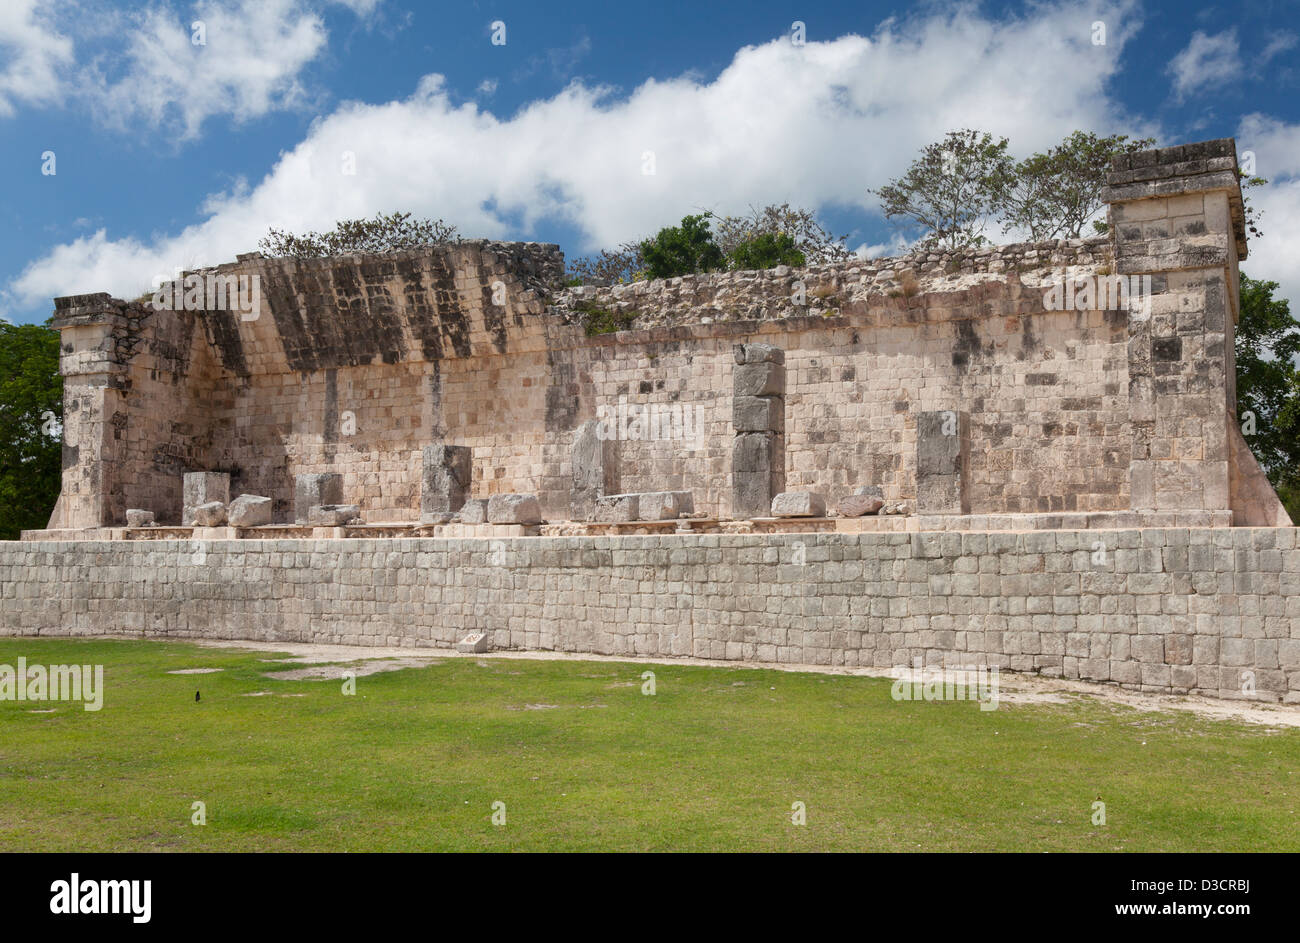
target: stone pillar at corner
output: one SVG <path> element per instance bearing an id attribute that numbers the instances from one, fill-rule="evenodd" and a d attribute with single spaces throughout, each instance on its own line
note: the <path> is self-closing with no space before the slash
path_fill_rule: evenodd
<path id="1" fill-rule="evenodd" d="M 60 372 L 64 379 L 64 410 L 62 440 L 62 490 L 47 527 L 51 528 L 84 528 L 108 526 L 124 521 L 125 510 L 116 461 L 117 443 L 114 422 L 123 393 L 126 366 L 118 357 L 114 333 L 124 328 L 125 320 L 106 292 L 56 298 L 52 326 L 60 332 Z"/>
<path id="2" fill-rule="evenodd" d="M 737 344 L 733 350 L 736 365 L 733 374 L 733 426 L 735 433 L 732 454 L 732 517 L 738 520 L 770 516 L 773 497 L 785 490 L 784 396 L 786 387 L 786 375 L 783 350 L 766 344 Z"/>
<path id="3" fill-rule="evenodd" d="M 1134 438 L 1129 468 L 1131 508 L 1141 511 L 1177 512 L 1191 523 L 1205 516 L 1206 522 L 1225 523 L 1232 517 L 1230 427 L 1235 424 L 1235 367 L 1233 355 L 1233 328 L 1238 316 L 1238 261 L 1246 259 L 1247 247 L 1234 139 L 1225 139 L 1144 151 L 1115 158 L 1104 192 L 1116 260 L 1115 274 L 1141 289 L 1149 281 L 1150 295 L 1134 305 L 1131 286 L 1128 316 L 1128 403 Z"/>

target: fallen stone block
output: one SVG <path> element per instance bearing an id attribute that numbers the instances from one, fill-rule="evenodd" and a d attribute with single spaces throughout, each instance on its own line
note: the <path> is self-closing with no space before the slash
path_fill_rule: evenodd
<path id="1" fill-rule="evenodd" d="M 210 472 L 193 472 L 183 474 L 182 526 L 193 526 L 194 522 L 192 514 L 193 510 L 201 505 L 219 501 L 223 506 L 229 502 L 229 489 L 230 477 L 228 473 Z"/>
<path id="2" fill-rule="evenodd" d="M 530 494 L 497 494 L 490 497 L 488 501 L 488 522 L 494 524 L 536 524 L 541 522 L 540 504 L 536 495 Z"/>
<path id="3" fill-rule="evenodd" d="M 473 633 L 466 636 L 456 643 L 456 651 L 462 653 L 486 653 L 489 649 L 488 637 L 486 633 Z"/>
<path id="4" fill-rule="evenodd" d="M 456 516 L 456 520 L 460 523 L 477 525 L 487 523 L 488 500 L 479 498 L 470 498 L 465 501 Z"/>
<path id="5" fill-rule="evenodd" d="M 597 498 L 595 504 L 594 521 L 604 523 L 618 523 L 635 521 L 639 519 L 641 494 L 619 494 L 617 495 L 603 495 Z"/>
<path id="6" fill-rule="evenodd" d="M 192 522 L 192 526 L 199 527 L 217 527 L 225 524 L 227 517 L 225 504 L 219 501 L 211 501 L 190 509 Z"/>
<path id="7" fill-rule="evenodd" d="M 884 505 L 883 499 L 872 495 L 855 493 L 841 498 L 835 507 L 841 517 L 857 517 L 878 512 Z"/>
<path id="8" fill-rule="evenodd" d="M 772 499 L 771 510 L 772 516 L 785 518 L 798 517 L 824 517 L 826 509 L 825 500 L 823 496 L 817 493 L 805 491 L 780 492 Z"/>
<path id="9" fill-rule="evenodd" d="M 247 527 L 267 525 L 272 524 L 272 498 L 248 494 L 241 494 L 227 507 L 227 517 L 229 525 Z"/>
<path id="10" fill-rule="evenodd" d="M 155 526 L 155 515 L 153 511 L 142 509 L 127 509 L 125 513 L 126 519 L 126 523 L 128 527 L 148 527 Z"/>
<path id="11" fill-rule="evenodd" d="M 359 507 L 355 505 L 314 505 L 308 509 L 307 522 L 309 526 L 341 526 L 360 519 Z"/>
<path id="12" fill-rule="evenodd" d="M 637 494 L 638 504 L 638 519 L 644 521 L 676 520 L 680 512 L 678 496 L 677 492 L 654 492 Z"/>
<path id="13" fill-rule="evenodd" d="M 342 475 L 335 473 L 298 474 L 295 478 L 295 522 L 300 525 L 307 525 L 310 508 L 317 506 L 336 506 L 342 504 L 343 492 L 343 484 Z"/>

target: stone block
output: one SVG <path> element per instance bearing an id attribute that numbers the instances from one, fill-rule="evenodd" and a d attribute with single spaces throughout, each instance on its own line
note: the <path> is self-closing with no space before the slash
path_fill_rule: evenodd
<path id="1" fill-rule="evenodd" d="M 619 494 L 617 495 L 602 495 L 596 499 L 594 514 L 594 520 L 603 523 L 620 523 L 638 521 L 640 512 L 639 501 L 641 494 Z"/>
<path id="2" fill-rule="evenodd" d="M 488 503 L 487 499 L 471 498 L 465 501 L 457 515 L 457 519 L 460 523 L 477 525 L 487 523 L 487 515 Z"/>
<path id="3" fill-rule="evenodd" d="M 456 645 L 456 651 L 460 653 L 469 653 L 480 654 L 489 651 L 489 643 L 487 633 L 472 633 L 459 640 Z"/>
<path id="4" fill-rule="evenodd" d="M 142 509 L 127 509 L 125 513 L 126 517 L 126 525 L 129 527 L 146 527 L 155 526 L 155 516 L 153 511 Z"/>
<path id="5" fill-rule="evenodd" d="M 458 512 L 466 500 L 470 486 L 472 469 L 472 452 L 470 447 L 439 444 L 424 447 L 422 455 L 421 503 L 421 522 L 431 522 L 435 517 Z"/>
<path id="6" fill-rule="evenodd" d="M 872 495 L 855 493 L 841 498 L 837 504 L 836 508 L 841 517 L 857 517 L 878 512 L 884 505 L 883 499 Z"/>
<path id="7" fill-rule="evenodd" d="M 970 512 L 969 487 L 969 419 L 967 413 L 955 410 L 920 412 L 917 422 L 917 513 L 953 514 Z"/>
<path id="8" fill-rule="evenodd" d="M 229 525 L 246 527 L 268 525 L 272 523 L 272 514 L 273 502 L 269 497 L 247 494 L 241 494 L 227 507 L 227 517 Z"/>
<path id="9" fill-rule="evenodd" d="M 734 369 L 733 378 L 734 395 L 738 397 L 783 397 L 786 391 L 786 372 L 784 364 L 771 362 L 754 363 L 737 365 Z"/>
<path id="10" fill-rule="evenodd" d="M 572 451 L 572 466 L 573 482 L 570 503 L 571 518 L 576 521 L 590 520 L 596 508 L 596 499 L 601 496 L 618 492 L 619 467 L 619 443 L 600 420 L 589 420 L 581 425 L 575 433 Z"/>
<path id="11" fill-rule="evenodd" d="M 733 400 L 733 427 L 738 432 L 784 432 L 784 399 L 779 397 L 737 396 Z"/>
<path id="12" fill-rule="evenodd" d="M 775 517 L 824 517 L 826 509 L 825 499 L 821 494 L 807 491 L 793 491 L 778 493 L 773 499 L 771 505 L 771 514 Z"/>
<path id="13" fill-rule="evenodd" d="M 732 464 L 732 515 L 736 520 L 769 516 L 773 497 L 784 490 L 785 470 L 784 438 L 778 435 L 763 433 L 750 433 L 736 436 L 733 443 Z"/>
<path id="14" fill-rule="evenodd" d="M 488 503 L 488 521 L 492 524 L 536 524 L 542 521 L 539 501 L 535 494 L 497 494 L 490 497 Z"/>
<path id="15" fill-rule="evenodd" d="M 316 527 L 339 527 L 361 519 L 358 505 L 314 505 L 308 509 L 307 520 L 308 525 Z"/>
<path id="16" fill-rule="evenodd" d="M 316 506 L 342 505 L 343 497 L 343 482 L 342 475 L 335 473 L 298 474 L 295 478 L 295 522 L 300 525 L 307 525 L 310 508 Z"/>
<path id="17" fill-rule="evenodd" d="M 219 501 L 223 506 L 229 502 L 229 493 L 230 477 L 228 473 L 212 472 L 194 472 L 183 474 L 182 526 L 192 526 L 194 522 L 192 512 L 198 506 Z"/>
<path id="18" fill-rule="evenodd" d="M 638 494 L 638 519 L 644 521 L 676 520 L 681 512 L 679 503 L 678 492 L 651 492 Z"/>
<path id="19" fill-rule="evenodd" d="M 220 501 L 211 501 L 189 509 L 189 514 L 193 527 L 218 527 L 226 524 L 226 506 Z"/>
<path id="20" fill-rule="evenodd" d="M 734 361 L 739 365 L 744 364 L 771 363 L 784 364 L 785 360 L 784 350 L 770 345 L 758 343 L 747 343 L 733 346 Z"/>

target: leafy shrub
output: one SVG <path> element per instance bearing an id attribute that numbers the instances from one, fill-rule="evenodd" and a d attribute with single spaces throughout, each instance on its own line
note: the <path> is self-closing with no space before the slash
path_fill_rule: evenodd
<path id="1" fill-rule="evenodd" d="M 789 234 L 768 232 L 750 238 L 736 246 L 729 258 L 732 268 L 747 270 L 767 269 L 782 265 L 801 267 L 806 264 L 805 254 L 797 248 L 795 241 Z"/>
<path id="2" fill-rule="evenodd" d="M 646 277 L 653 279 L 669 278 L 725 268 L 725 256 L 713 239 L 709 221 L 711 212 L 699 215 L 689 215 L 683 218 L 680 226 L 663 228 L 656 236 L 641 243 L 640 249 L 645 261 Z"/>
<path id="3" fill-rule="evenodd" d="M 440 220 L 411 220 L 411 213 L 395 213 L 388 215 L 379 213 L 372 219 L 340 220 L 333 230 L 325 233 L 313 232 L 296 235 L 272 228 L 258 244 L 259 249 L 271 256 L 305 259 L 327 257 L 356 253 L 378 253 L 393 252 L 458 241 L 457 228 Z"/>

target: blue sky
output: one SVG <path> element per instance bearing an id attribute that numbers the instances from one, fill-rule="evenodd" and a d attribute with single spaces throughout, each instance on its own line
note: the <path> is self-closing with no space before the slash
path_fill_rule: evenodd
<path id="1" fill-rule="evenodd" d="M 1280 281 L 1289 297 L 1300 297 L 1300 3 L 1245 0 L 1230 5 L 1165 2 L 922 4 L 854 3 L 479 3 L 424 5 L 387 0 L 214 0 L 205 4 L 5 1 L 0 17 L 0 166 L 6 182 L 0 241 L 0 315 L 18 323 L 44 320 L 54 295 L 104 290 L 132 298 L 175 269 L 225 261 L 254 247 L 267 228 L 328 228 L 335 219 L 403 209 L 457 223 L 463 235 L 559 242 L 570 257 L 648 234 L 702 208 L 738 214 L 751 205 L 788 201 L 811 208 L 855 247 L 877 255 L 901 250 L 900 232 L 880 215 L 867 190 L 902 172 L 919 147 L 951 128 L 970 126 L 1007 136 L 1018 156 L 1053 145 L 1074 129 L 1156 136 L 1163 145 L 1233 135 L 1271 183 L 1254 197 L 1266 214 L 1246 272 Z M 794 21 L 806 24 L 806 44 L 790 41 Z M 505 23 L 504 45 L 491 42 L 496 21 Z M 194 44 L 193 22 L 203 22 L 205 44 Z M 1105 23 L 1105 44 L 1095 44 L 1095 22 Z"/>

